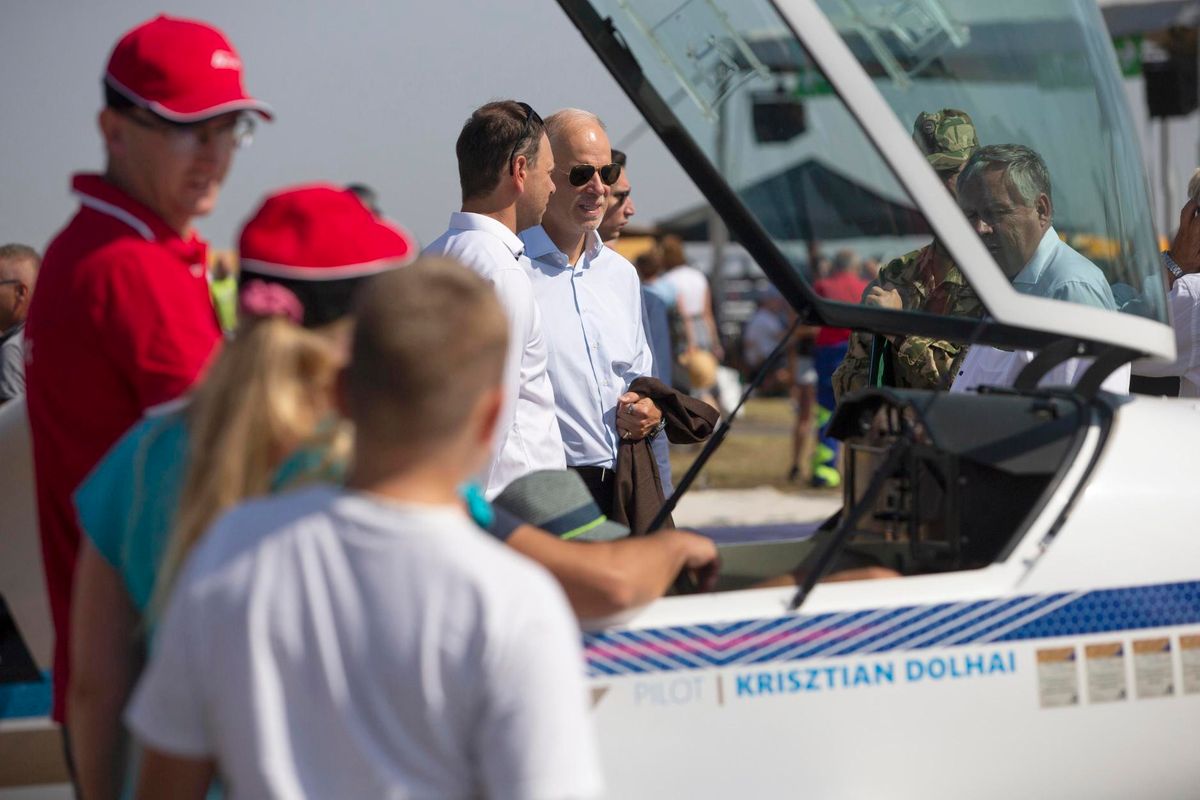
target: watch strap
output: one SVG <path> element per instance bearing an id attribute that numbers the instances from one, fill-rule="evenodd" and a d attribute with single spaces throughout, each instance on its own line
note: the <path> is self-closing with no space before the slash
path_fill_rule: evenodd
<path id="1" fill-rule="evenodd" d="M 1161 256 L 1162 264 L 1175 279 L 1179 279 L 1185 274 L 1181 267 L 1177 264 L 1168 251 L 1162 251 Z"/>

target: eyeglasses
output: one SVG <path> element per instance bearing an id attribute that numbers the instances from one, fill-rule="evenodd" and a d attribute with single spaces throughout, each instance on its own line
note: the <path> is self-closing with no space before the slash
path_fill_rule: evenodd
<path id="1" fill-rule="evenodd" d="M 605 186 L 611 186 L 619 179 L 622 169 L 621 165 L 616 163 L 610 163 L 599 167 L 587 164 L 575 165 L 568 170 L 556 170 L 567 173 L 569 182 L 572 186 L 579 187 L 588 183 L 597 172 L 599 172 L 601 181 Z"/>
<path id="2" fill-rule="evenodd" d="M 252 144 L 255 125 L 254 118 L 244 113 L 215 125 L 213 120 L 191 123 L 178 123 L 150 114 L 143 116 L 133 108 L 122 112 L 125 117 L 140 127 L 163 134 L 167 139 L 172 149 L 180 153 L 193 153 L 201 146 L 212 142 L 223 148 L 244 148 Z"/>
<path id="3" fill-rule="evenodd" d="M 531 106 L 523 102 L 517 102 L 517 105 L 525 112 L 525 116 L 520 134 L 515 141 L 507 161 L 510 165 L 510 174 L 515 173 L 515 158 L 518 154 L 518 150 L 532 131 L 532 124 L 544 127 L 544 123 L 542 119 Z"/>

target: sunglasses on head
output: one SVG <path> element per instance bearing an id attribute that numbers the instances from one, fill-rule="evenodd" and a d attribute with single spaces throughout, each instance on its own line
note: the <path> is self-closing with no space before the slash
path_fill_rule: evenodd
<path id="1" fill-rule="evenodd" d="M 543 120 L 531 106 L 523 102 L 515 103 L 524 111 L 525 115 L 520 135 L 517 138 L 509 155 L 508 162 L 510 165 L 510 172 L 515 171 L 515 158 L 518 154 L 518 150 L 532 131 L 530 127 L 534 124 L 540 126 L 544 126 Z"/>
<path id="2" fill-rule="evenodd" d="M 569 181 L 572 186 L 580 187 L 589 182 L 595 174 L 599 171 L 601 182 L 607 186 L 611 186 L 619 179 L 622 168 L 620 164 L 610 163 L 599 167 L 587 164 L 575 165 L 567 172 Z"/>

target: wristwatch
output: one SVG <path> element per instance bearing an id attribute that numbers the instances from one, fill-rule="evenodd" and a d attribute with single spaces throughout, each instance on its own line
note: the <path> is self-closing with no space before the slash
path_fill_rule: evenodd
<path id="1" fill-rule="evenodd" d="M 1160 253 L 1163 266 L 1168 270 L 1174 279 L 1180 279 L 1185 274 L 1181 267 L 1177 264 L 1168 251 L 1163 251 Z"/>

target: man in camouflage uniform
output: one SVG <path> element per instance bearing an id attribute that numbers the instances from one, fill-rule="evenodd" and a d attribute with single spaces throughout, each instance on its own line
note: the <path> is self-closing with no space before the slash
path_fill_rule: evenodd
<path id="1" fill-rule="evenodd" d="M 983 306 L 941 244 L 935 240 L 931 244 L 893 260 L 885 266 L 863 294 L 862 303 L 880 307 L 977 318 L 983 313 Z M 887 384 L 900 388 L 945 389 L 941 382 L 965 353 L 965 347 L 953 342 L 920 336 L 893 336 L 883 337 L 885 365 L 884 374 L 890 378 Z M 913 137 L 950 192 L 955 195 L 958 173 L 979 144 L 970 115 L 957 109 L 943 109 L 936 112 L 919 114 L 914 125 Z M 865 332 L 853 332 L 846 357 L 833 375 L 833 389 L 838 400 L 847 393 L 867 386 L 873 335 Z"/>

